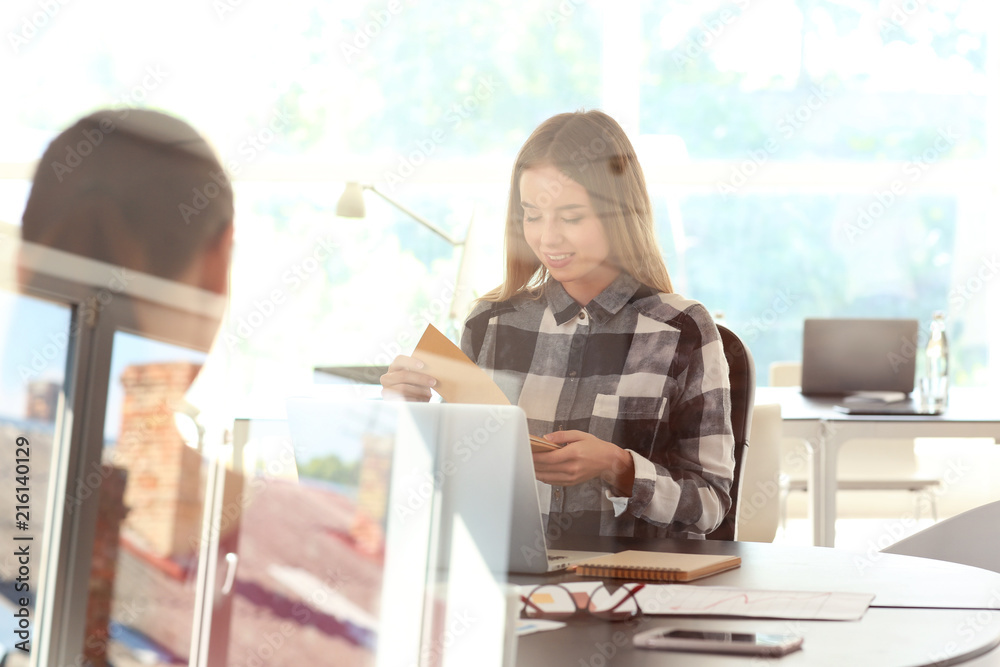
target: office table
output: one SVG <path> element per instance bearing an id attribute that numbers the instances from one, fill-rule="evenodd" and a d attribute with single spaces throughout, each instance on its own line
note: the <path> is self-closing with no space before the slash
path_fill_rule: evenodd
<path id="1" fill-rule="evenodd" d="M 583 543 L 565 539 L 556 547 L 613 550 L 626 548 L 740 555 L 742 566 L 686 585 L 730 586 L 755 589 L 875 593 L 871 606 L 860 621 L 818 621 L 701 617 L 648 616 L 633 622 L 613 623 L 592 619 L 573 620 L 564 628 L 518 638 L 517 667 L 585 666 L 646 666 L 670 664 L 676 667 L 787 666 L 884 667 L 966 663 L 974 667 L 1000 667 L 1000 573 L 940 561 L 881 553 L 868 555 L 827 548 L 716 541 L 668 540 L 648 541 L 613 538 L 590 539 Z M 794 632 L 804 637 L 803 649 L 778 659 L 633 649 L 630 638 L 639 631 L 667 625 L 715 631 L 752 632 Z M 525 586 L 579 580 L 574 574 L 566 573 L 550 575 L 518 575 L 512 581 Z"/>
<path id="2" fill-rule="evenodd" d="M 813 530 L 813 543 L 818 546 L 833 546 L 835 535 L 837 476 L 837 459 L 841 445 L 848 440 L 858 438 L 981 437 L 1000 439 L 1000 394 L 978 388 L 952 388 L 950 398 L 950 405 L 944 414 L 938 416 L 918 415 L 847 415 L 833 410 L 839 399 L 804 397 L 798 387 L 758 387 L 755 399 L 756 404 L 776 403 L 781 404 L 783 435 L 805 439 L 809 446 L 811 460 L 808 486 L 809 512 Z"/>

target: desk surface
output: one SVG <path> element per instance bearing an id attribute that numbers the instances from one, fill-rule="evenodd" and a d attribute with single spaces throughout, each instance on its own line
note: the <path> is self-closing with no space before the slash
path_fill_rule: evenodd
<path id="1" fill-rule="evenodd" d="M 956 388 L 952 389 L 949 408 L 941 415 L 848 415 L 832 410 L 838 399 L 803 397 L 798 387 L 760 387 L 756 395 L 756 404 L 777 403 L 781 406 L 783 431 L 787 436 L 802 438 L 809 442 L 812 462 L 809 486 L 810 502 L 810 516 L 813 522 L 814 545 L 833 546 L 835 538 L 837 476 L 837 458 L 840 445 L 853 438 L 988 437 L 1000 440 L 1000 395 L 995 390 L 979 388 Z"/>
<path id="2" fill-rule="evenodd" d="M 803 396 L 799 387 L 757 387 L 754 401 L 759 404 L 776 403 L 781 404 L 783 420 L 828 420 L 870 422 L 918 422 L 923 423 L 946 422 L 1000 422 L 1000 393 L 988 389 L 959 387 L 952 389 L 948 408 L 940 415 L 850 415 L 833 410 L 834 406 L 843 402 L 843 398 Z"/>
<path id="3" fill-rule="evenodd" d="M 626 548 L 740 555 L 743 566 L 690 584 L 764 589 L 875 593 L 871 608 L 859 622 L 772 620 L 652 616 L 624 625 L 585 619 L 558 630 L 519 638 L 517 666 L 558 665 L 663 665 L 668 658 L 672 666 L 791 665 L 872 666 L 948 664 L 981 655 L 975 665 L 1000 665 L 1000 651 L 992 650 L 1000 641 L 1000 574 L 951 563 L 882 553 L 864 554 L 819 547 L 799 547 L 753 543 L 676 540 L 644 541 L 604 538 L 583 543 L 565 540 L 557 547 L 616 550 Z M 641 650 L 631 648 L 631 637 L 638 631 L 667 625 L 722 631 L 796 632 L 806 637 L 803 650 L 770 662 L 757 658 Z M 531 584 L 579 579 L 569 572 L 555 575 L 517 576 L 514 583 Z"/>

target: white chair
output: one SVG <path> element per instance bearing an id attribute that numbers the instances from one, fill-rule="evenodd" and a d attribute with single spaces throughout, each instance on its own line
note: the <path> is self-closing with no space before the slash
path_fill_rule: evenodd
<path id="1" fill-rule="evenodd" d="M 743 467 L 743 482 L 739 498 L 736 537 L 740 541 L 773 542 L 782 514 L 782 500 L 787 491 L 787 478 L 783 478 L 780 471 L 780 449 L 782 429 L 780 404 L 754 405 L 751 423 L 750 444 Z"/>
<path id="2" fill-rule="evenodd" d="M 851 441 L 840 450 L 837 472 L 837 491 L 909 491 L 915 495 L 915 518 L 919 520 L 924 507 L 929 508 L 933 521 L 938 519 L 936 491 L 941 487 L 941 479 L 919 475 L 918 464 L 912 439 L 880 439 L 876 441 Z M 781 443 L 782 472 L 788 476 L 788 491 L 807 491 L 807 470 L 805 463 L 808 459 L 806 444 L 802 440 L 786 438 Z M 769 367 L 769 385 L 774 386 L 801 386 L 801 362 L 774 362 Z M 783 526 L 786 518 L 784 509 L 780 518 Z"/>
<path id="3" fill-rule="evenodd" d="M 888 553 L 925 557 L 973 566 L 1000 572 L 1000 501 L 995 501 L 953 516 L 899 541 L 881 550 Z"/>

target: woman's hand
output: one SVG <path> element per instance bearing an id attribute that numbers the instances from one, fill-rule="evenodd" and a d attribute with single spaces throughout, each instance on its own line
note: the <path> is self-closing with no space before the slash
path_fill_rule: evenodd
<path id="1" fill-rule="evenodd" d="M 556 431 L 543 437 L 549 441 L 566 445 L 559 449 L 533 454 L 536 478 L 545 483 L 561 486 L 572 486 L 597 477 L 614 487 L 621 496 L 630 496 L 634 479 L 634 465 L 631 455 L 624 449 L 582 431 Z"/>
<path id="2" fill-rule="evenodd" d="M 431 388 L 438 382 L 431 376 L 420 372 L 424 367 L 423 361 L 403 355 L 395 357 L 390 365 L 386 374 L 381 376 L 380 381 L 383 388 L 382 393 L 383 398 L 388 400 L 429 401 L 432 395 Z"/>

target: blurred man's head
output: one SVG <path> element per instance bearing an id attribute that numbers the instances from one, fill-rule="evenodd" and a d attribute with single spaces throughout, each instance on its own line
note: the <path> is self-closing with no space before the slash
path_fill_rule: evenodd
<path id="1" fill-rule="evenodd" d="M 147 110 L 103 110 L 85 117 L 54 139 L 40 160 L 22 222 L 22 239 L 221 294 L 226 293 L 232 239 L 233 193 L 220 161 L 202 136 L 187 123 L 169 115 Z"/>

